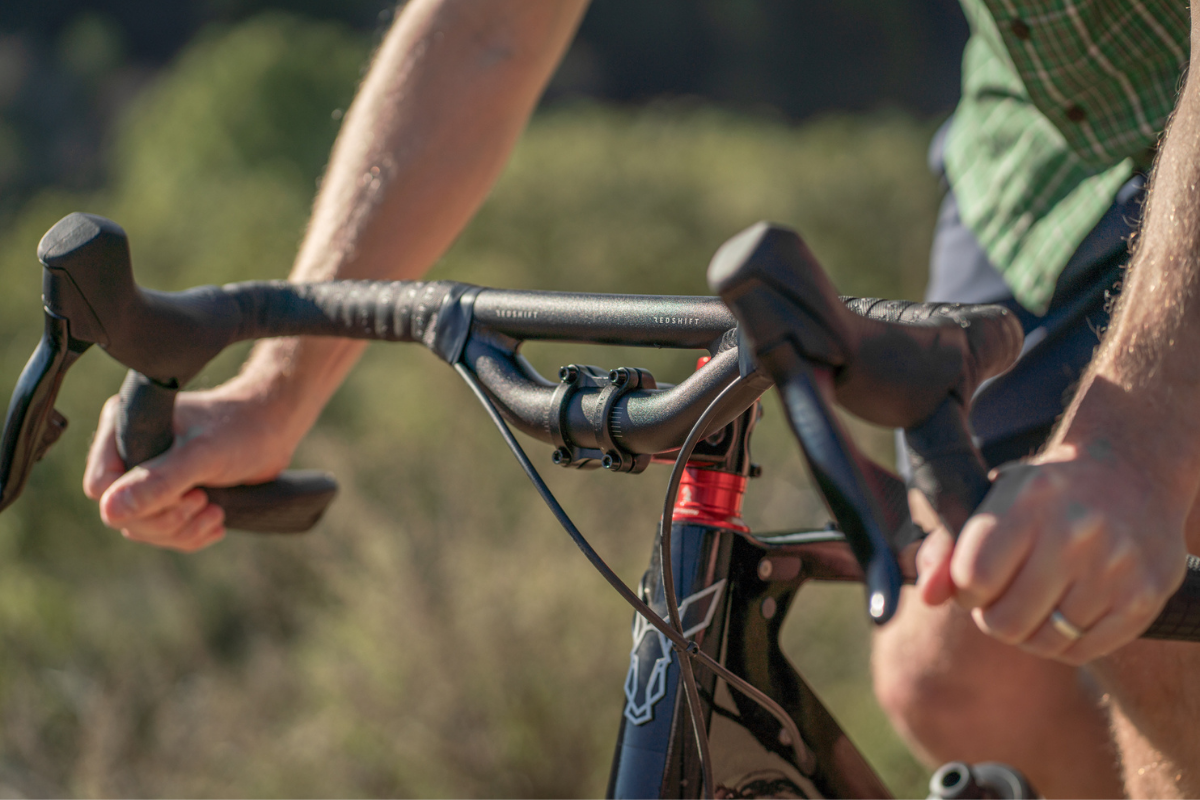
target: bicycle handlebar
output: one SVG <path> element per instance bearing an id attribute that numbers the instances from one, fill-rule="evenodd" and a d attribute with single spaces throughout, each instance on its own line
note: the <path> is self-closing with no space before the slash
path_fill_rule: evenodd
<path id="1" fill-rule="evenodd" d="M 634 296 L 494 290 L 453 282 L 249 282 L 170 293 L 142 289 L 134 283 L 126 235 L 115 222 L 73 213 L 51 228 L 38 247 L 44 270 L 45 331 L 13 394 L 0 444 L 0 510 L 17 498 L 32 467 L 67 425 L 53 405 L 66 370 L 94 343 L 131 369 L 122 387 L 117 429 L 118 450 L 130 468 L 170 448 L 175 394 L 212 358 L 232 342 L 283 335 L 317 335 L 423 343 L 445 361 L 467 364 L 507 419 L 522 431 L 555 446 L 555 463 L 640 472 L 654 454 L 677 449 L 704 408 L 738 376 L 745 378 L 724 417 L 712 420 L 710 432 L 722 428 L 775 382 L 813 472 L 861 565 L 870 591 L 872 616 L 882 623 L 894 613 L 901 580 L 893 552 L 894 536 L 909 521 L 902 485 L 879 468 L 860 462 L 821 395 L 826 374 L 838 402 L 870 422 L 905 427 L 916 456 L 916 480 L 954 530 L 961 526 L 989 489 L 986 473 L 965 419 L 970 398 L 980 382 L 1006 369 L 1020 349 L 1021 333 L 1014 317 L 1002 308 L 838 298 L 820 266 L 794 232 L 761 223 L 729 241 L 714 258 L 709 280 L 724 298 Z M 336 484 L 326 472 L 292 471 L 258 486 L 205 488 L 211 501 L 224 507 L 228 527 L 267 532 L 299 532 L 315 524 L 336 492 Z M 557 384 L 545 379 L 517 353 L 521 342 L 532 339 L 707 349 L 712 360 L 677 386 L 661 387 L 643 370 L 565 366 Z M 1189 558 L 1188 579 L 1148 634 L 1165 638 L 1200 638 L 1200 559 Z"/>
<path id="2" fill-rule="evenodd" d="M 760 222 L 729 241 L 713 257 L 708 280 L 734 312 L 758 360 L 769 370 L 783 398 L 785 411 L 817 481 L 852 544 L 851 531 L 858 531 L 858 556 L 871 597 L 869 610 L 878 623 L 889 619 L 898 601 L 900 577 L 886 548 L 881 511 L 867 482 L 823 399 L 812 366 L 831 371 L 840 403 L 872 423 L 905 427 L 907 440 L 915 455 L 915 484 L 924 491 L 955 536 L 991 488 L 984 461 L 971 437 L 966 411 L 980 382 L 1009 368 L 1021 350 L 1022 332 L 1016 318 L 1001 307 L 863 300 L 842 304 L 818 262 L 794 231 Z M 1188 555 L 1185 581 L 1142 637 L 1200 641 L 1200 558 Z"/>
<path id="3" fill-rule="evenodd" d="M 610 463 L 621 472 L 643 469 L 650 455 L 678 447 L 703 408 L 739 374 L 733 316 L 718 298 L 660 297 L 490 290 L 455 282 L 388 282 L 343 281 L 318 284 L 250 282 L 167 293 L 143 289 L 134 283 L 127 239 L 121 227 L 100 217 L 72 213 L 47 232 L 39 246 L 48 331 L 22 375 L 10 405 L 0 456 L 0 510 L 17 498 L 32 466 L 66 424 L 52 407 L 64 372 L 82 352 L 95 343 L 131 370 L 122 387 L 117 429 L 118 449 L 129 468 L 165 451 L 172 445 L 174 395 L 225 347 L 237 341 L 283 335 L 318 335 L 423 343 L 447 362 L 467 361 L 508 418 L 523 431 L 559 447 L 564 463 L 581 466 Z M 522 340 L 545 339 L 661 347 L 706 348 L 715 356 L 711 363 L 678 386 L 660 389 L 651 380 L 600 380 L 585 367 L 575 372 L 582 379 L 555 385 L 544 379 L 516 353 Z M 228 527 L 271 532 L 297 532 L 313 526 L 337 490 L 331 475 L 287 472 L 274 481 L 252 487 L 206 488 L 211 500 L 225 507 Z M 761 376 L 745 382 L 741 398 L 748 407 L 771 383 Z M 714 420 L 714 431 L 729 420 Z"/>

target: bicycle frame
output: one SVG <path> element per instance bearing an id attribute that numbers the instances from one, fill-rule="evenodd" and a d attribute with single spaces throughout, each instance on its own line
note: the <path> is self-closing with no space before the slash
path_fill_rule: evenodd
<path id="1" fill-rule="evenodd" d="M 862 572 L 840 533 L 832 528 L 754 538 L 741 520 L 742 493 L 750 473 L 749 443 L 759 411 L 757 405 L 724 429 L 725 459 L 714 466 L 711 451 L 690 462 L 674 512 L 671 561 L 686 636 L 693 637 L 700 649 L 777 701 L 795 722 L 803 741 L 797 748 L 777 720 L 757 703 L 731 690 L 706 669 L 697 671 L 718 787 L 767 794 L 779 789 L 839 797 L 888 797 L 887 789 L 779 647 L 778 636 L 796 591 L 808 580 L 862 581 Z M 680 677 L 678 657 L 668 642 L 637 614 L 632 625 L 633 646 L 624 688 L 625 700 L 608 788 L 609 797 L 701 797 L 701 768 Z M 659 534 L 638 592 L 661 615 L 667 615 L 659 558 Z"/>

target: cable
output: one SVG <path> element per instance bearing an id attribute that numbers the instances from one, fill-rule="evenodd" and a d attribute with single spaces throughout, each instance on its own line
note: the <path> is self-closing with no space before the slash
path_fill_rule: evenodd
<path id="1" fill-rule="evenodd" d="M 526 455 L 497 409 L 473 375 L 459 362 L 453 366 L 468 384 L 500 431 L 510 449 L 544 501 L 579 549 L 615 590 L 640 614 L 672 643 L 690 651 L 689 643 L 624 584 L 585 539 L 554 497 Z"/>
<path id="2" fill-rule="evenodd" d="M 725 401 L 748 377 L 739 377 L 723 390 L 703 412 L 689 433 L 680 449 L 669 479 L 660 526 L 660 562 L 669 615 L 672 625 L 682 637 L 682 626 L 679 617 L 672 570 L 667 567 L 670 563 L 671 532 L 673 511 L 685 467 L 695 448 L 706 433 L 707 425 L 716 415 L 725 411 Z M 756 702 L 774 716 L 788 734 L 796 757 L 796 764 L 806 775 L 811 775 L 816 765 L 815 756 L 804 743 L 794 720 L 779 704 L 763 692 L 698 649 L 688 652 L 732 686 Z"/>
<path id="3" fill-rule="evenodd" d="M 474 376 L 461 362 L 453 366 L 481 403 L 540 496 L 576 545 L 607 582 L 643 617 L 681 652 L 689 657 L 680 661 L 690 708 L 699 709 L 699 697 L 690 663 L 691 658 L 697 658 L 715 674 L 762 706 L 775 717 L 788 732 L 800 769 L 810 775 L 815 765 L 814 758 L 801 739 L 794 721 L 781 706 L 764 693 L 720 664 L 682 636 L 681 631 L 661 617 L 625 585 L 587 541 L 558 502 L 516 439 L 495 405 Z M 683 461 L 678 461 L 669 486 L 668 497 L 672 508 L 682 474 L 680 463 L 685 463 L 700 438 L 699 433 L 716 412 L 722 400 L 742 379 L 733 382 L 711 403 L 693 429 L 680 452 Z M 701 755 L 703 764 L 711 765 L 707 745 L 707 736 L 703 735 Z M 707 795 L 711 797 L 714 788 L 708 770 L 705 775 Z M 692 714 L 693 724 L 698 737 L 702 736 L 697 714 Z"/>
<path id="4" fill-rule="evenodd" d="M 684 631 L 679 611 L 671 557 L 672 527 L 673 508 L 686 464 L 711 419 L 722 406 L 725 399 L 747 380 L 740 377 L 729 384 L 709 405 L 691 429 L 680 450 L 669 478 L 664 509 L 659 528 L 660 568 L 669 620 L 672 627 L 682 636 Z M 711 793 L 714 789 L 711 754 L 699 693 L 690 658 L 680 657 L 680 667 L 699 754 L 704 784 Z"/>

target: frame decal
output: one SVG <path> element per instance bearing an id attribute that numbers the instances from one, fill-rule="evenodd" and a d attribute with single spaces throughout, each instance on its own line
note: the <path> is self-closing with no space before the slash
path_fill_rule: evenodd
<path id="1" fill-rule="evenodd" d="M 632 630 L 633 645 L 630 653 L 630 664 L 624 685 L 626 700 L 624 716 L 632 725 L 641 725 L 653 719 L 653 708 L 666 694 L 666 677 L 673 655 L 673 651 L 669 640 L 659 632 L 639 613 L 634 618 Z M 707 628 L 711 623 L 727 580 L 721 579 L 710 586 L 684 599 L 679 605 L 680 618 L 685 627 L 690 621 L 697 620 L 684 630 L 684 638 L 691 638 Z M 644 684 L 642 680 L 642 662 L 641 653 L 643 642 L 651 631 L 656 635 L 659 655 L 655 659 Z M 642 689 L 642 702 L 637 701 L 638 689 Z"/>

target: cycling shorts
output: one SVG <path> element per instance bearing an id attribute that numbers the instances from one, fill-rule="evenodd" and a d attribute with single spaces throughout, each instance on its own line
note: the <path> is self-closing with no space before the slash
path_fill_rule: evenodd
<path id="1" fill-rule="evenodd" d="M 1108 211 L 1076 251 L 1058 281 L 1048 310 L 1041 316 L 1033 314 L 1015 300 L 970 230 L 961 221 L 953 192 L 949 190 L 941 206 L 931 254 L 930 279 L 926 293 L 927 301 L 1004 304 L 1017 315 L 1025 332 L 1025 344 L 1018 362 L 1010 371 L 982 385 L 974 398 L 971 421 L 976 440 L 989 467 L 1032 454 L 1044 443 L 1070 399 L 1107 325 L 1129 254 L 1128 243 L 1139 219 L 1144 193 L 1144 177 L 1138 174 L 1123 186 Z"/>

